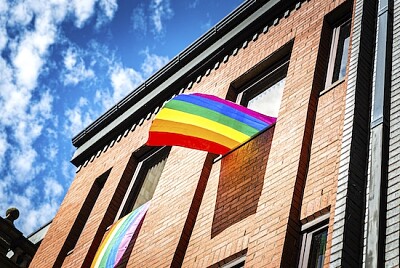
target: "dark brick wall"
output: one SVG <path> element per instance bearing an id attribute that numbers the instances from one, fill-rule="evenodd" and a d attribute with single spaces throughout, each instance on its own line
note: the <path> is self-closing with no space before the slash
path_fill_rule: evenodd
<path id="1" fill-rule="evenodd" d="M 350 64 L 348 70 L 348 81 L 346 97 L 346 106 L 339 172 L 332 244 L 330 262 L 331 267 L 362 267 L 365 211 L 365 200 L 367 182 L 369 139 L 370 115 L 370 103 L 372 83 L 373 59 L 375 44 L 375 23 L 376 1 L 354 0 L 353 30 L 351 44 L 352 48 L 350 58 Z"/>

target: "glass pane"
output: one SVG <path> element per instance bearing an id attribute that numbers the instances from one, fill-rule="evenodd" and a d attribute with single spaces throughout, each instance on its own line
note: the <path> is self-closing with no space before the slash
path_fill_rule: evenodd
<path id="1" fill-rule="evenodd" d="M 155 155 L 143 164 L 142 168 L 147 169 L 145 176 L 144 181 L 137 198 L 133 207 L 131 210 L 132 211 L 148 201 L 152 198 L 154 193 L 160 177 L 165 165 L 168 154 L 162 152 L 158 152 L 162 155 Z"/>
<path id="2" fill-rule="evenodd" d="M 326 249 L 327 235 L 327 229 L 325 229 L 320 232 L 313 234 L 308 264 L 307 268 L 323 268 L 325 249 Z"/>
<path id="3" fill-rule="evenodd" d="M 347 22 L 340 27 L 340 30 L 338 43 L 337 52 L 335 60 L 334 70 L 332 79 L 332 83 L 342 79 L 346 74 L 347 63 L 350 34 L 350 22 Z"/>
<path id="4" fill-rule="evenodd" d="M 282 97 L 284 85 L 285 85 L 285 77 L 279 81 L 265 90 L 256 95 L 250 99 L 249 99 L 247 107 L 253 110 L 266 115 L 274 117 L 278 116 L 279 109 Z"/>

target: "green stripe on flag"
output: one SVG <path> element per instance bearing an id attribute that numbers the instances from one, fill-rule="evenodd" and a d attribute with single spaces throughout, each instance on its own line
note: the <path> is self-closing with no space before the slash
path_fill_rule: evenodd
<path id="1" fill-rule="evenodd" d="M 212 110 L 193 104 L 178 100 L 173 99 L 166 103 L 165 107 L 187 113 L 203 117 L 227 126 L 232 128 L 242 133 L 251 137 L 257 133 L 258 133 L 258 130 L 248 125 L 222 114 Z"/>

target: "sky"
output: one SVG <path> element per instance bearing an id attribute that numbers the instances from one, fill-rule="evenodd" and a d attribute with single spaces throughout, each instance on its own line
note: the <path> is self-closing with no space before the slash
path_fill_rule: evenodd
<path id="1" fill-rule="evenodd" d="M 144 0 L 128 1 L 106 0 L 0 0 L 0 153 L 0 214 L 3 218 L 8 207 L 18 207 L 21 216 L 14 224 L 27 236 L 53 218 L 75 175 L 76 168 L 69 162 L 75 149 L 72 145 L 72 138 L 113 105 L 129 93 L 243 2 L 243 0 Z"/>

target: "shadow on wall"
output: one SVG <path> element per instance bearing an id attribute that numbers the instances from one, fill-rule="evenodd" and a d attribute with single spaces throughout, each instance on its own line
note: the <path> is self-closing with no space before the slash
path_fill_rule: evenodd
<path id="1" fill-rule="evenodd" d="M 255 213 L 257 209 L 258 203 L 262 190 L 272 140 L 275 126 L 255 138 L 222 159 L 220 176 L 219 181 L 216 204 L 214 212 L 211 234 L 212 238 L 236 223 Z"/>

